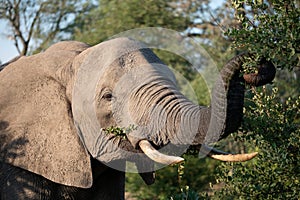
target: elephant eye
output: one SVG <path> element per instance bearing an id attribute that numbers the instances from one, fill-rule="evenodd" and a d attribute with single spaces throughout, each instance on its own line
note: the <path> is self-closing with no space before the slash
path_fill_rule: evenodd
<path id="1" fill-rule="evenodd" d="M 111 101 L 113 97 L 112 94 L 113 93 L 107 93 L 103 94 L 102 98 L 108 101 Z"/>

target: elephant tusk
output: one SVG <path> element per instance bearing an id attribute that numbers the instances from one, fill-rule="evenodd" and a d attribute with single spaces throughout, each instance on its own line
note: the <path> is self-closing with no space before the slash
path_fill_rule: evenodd
<path id="1" fill-rule="evenodd" d="M 149 141 L 145 140 L 141 140 L 139 143 L 139 145 L 141 149 L 149 158 L 158 163 L 165 164 L 167 165 L 180 163 L 184 161 L 184 159 L 180 157 L 175 156 L 171 156 L 167 155 L 161 153 L 152 146 Z"/>
<path id="2" fill-rule="evenodd" d="M 258 153 L 258 152 L 249 153 L 243 154 L 232 154 L 215 149 L 204 145 L 203 144 L 200 151 L 203 153 L 206 153 L 208 157 L 210 157 L 217 160 L 229 162 L 242 162 L 250 160 L 254 158 Z"/>
<path id="3" fill-rule="evenodd" d="M 243 162 L 248 161 L 255 157 L 258 153 L 259 152 L 255 152 L 251 153 L 241 154 L 236 154 L 220 155 L 212 155 L 208 157 L 210 157 L 217 160 L 229 162 Z"/>

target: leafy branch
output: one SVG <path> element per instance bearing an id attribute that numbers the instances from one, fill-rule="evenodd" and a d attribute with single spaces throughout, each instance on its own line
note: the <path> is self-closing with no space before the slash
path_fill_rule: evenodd
<path id="1" fill-rule="evenodd" d="M 234 39 L 233 46 L 235 48 L 244 51 L 248 51 L 261 57 L 270 58 L 277 68 L 287 69 L 291 70 L 300 67 L 300 49 L 299 45 L 300 37 L 300 23 L 299 19 L 300 13 L 299 4 L 295 1 L 242 1 L 237 0 L 232 1 L 232 5 L 235 10 L 235 17 L 240 22 L 240 26 L 231 28 L 226 33 L 226 35 Z"/>
<path id="2" fill-rule="evenodd" d="M 113 126 L 101 129 L 106 133 L 108 134 L 112 134 L 116 136 L 117 137 L 121 137 L 123 139 L 127 139 L 127 136 L 126 135 L 133 131 L 137 129 L 137 126 L 133 125 L 129 125 L 128 127 L 117 127 Z"/>

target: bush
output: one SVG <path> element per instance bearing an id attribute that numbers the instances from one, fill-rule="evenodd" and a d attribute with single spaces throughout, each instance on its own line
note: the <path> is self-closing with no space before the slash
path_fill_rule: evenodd
<path id="1" fill-rule="evenodd" d="M 132 196 L 138 199 L 148 200 L 159 200 L 172 199 L 176 200 L 181 199 L 196 199 L 200 198 L 200 193 L 209 190 L 210 182 L 214 181 L 214 175 L 216 168 L 218 162 L 208 158 L 200 159 L 196 157 L 189 155 L 184 155 L 186 162 L 182 165 L 169 166 L 157 171 L 156 174 L 156 180 L 154 184 L 149 186 L 146 185 L 139 176 L 138 174 L 126 174 L 126 191 L 130 192 Z"/>
<path id="2" fill-rule="evenodd" d="M 216 181 L 225 183 L 225 187 L 215 193 L 214 199 L 299 199 L 300 197 L 300 142 L 300 126 L 299 122 L 300 116 L 300 96 L 294 99 L 290 98 L 284 102 L 280 102 L 278 95 L 277 88 L 273 88 L 271 92 L 265 92 L 252 90 L 253 101 L 247 103 L 243 126 L 242 127 L 243 132 L 233 136 L 241 142 L 255 145 L 259 155 L 257 158 L 249 162 L 241 163 L 222 163 L 219 168 Z"/>

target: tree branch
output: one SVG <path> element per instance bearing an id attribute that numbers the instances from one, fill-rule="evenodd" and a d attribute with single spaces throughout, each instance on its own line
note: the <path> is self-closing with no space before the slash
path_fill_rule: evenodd
<path id="1" fill-rule="evenodd" d="M 40 6 L 40 7 L 36 13 L 32 22 L 29 29 L 28 37 L 26 41 L 28 42 L 26 43 L 29 43 L 33 33 L 34 29 L 34 27 L 40 15 L 41 11 L 43 8 L 45 4 L 44 5 L 44 1 Z"/>

